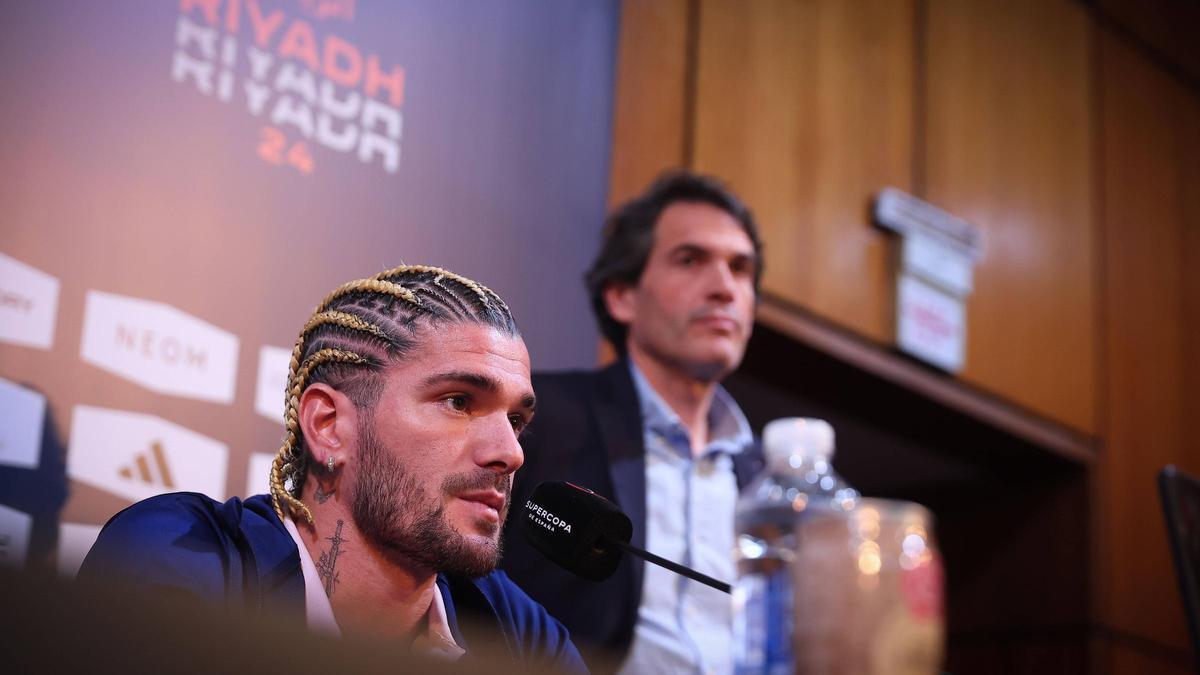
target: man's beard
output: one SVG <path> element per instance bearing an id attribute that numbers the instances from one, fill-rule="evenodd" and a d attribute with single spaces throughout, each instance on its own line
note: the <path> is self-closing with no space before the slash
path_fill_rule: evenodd
<path id="1" fill-rule="evenodd" d="M 397 458 L 379 443 L 374 432 L 374 420 L 370 416 L 362 420 L 359 474 L 352 502 L 352 513 L 359 531 L 383 550 L 399 557 L 402 563 L 434 571 L 469 577 L 481 576 L 495 569 L 502 553 L 501 536 L 496 532 L 503 524 L 509 505 L 507 499 L 511 486 L 510 477 L 481 468 L 471 473 L 450 475 L 442 483 L 437 494 L 431 497 L 418 476 L 411 475 Z M 472 491 L 496 489 L 507 498 L 490 540 L 478 536 L 467 538 L 446 521 L 443 498 Z"/>

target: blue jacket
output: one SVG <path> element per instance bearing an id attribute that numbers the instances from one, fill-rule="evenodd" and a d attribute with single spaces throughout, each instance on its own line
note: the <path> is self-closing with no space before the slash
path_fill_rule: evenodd
<path id="1" fill-rule="evenodd" d="M 123 580 L 147 589 L 189 593 L 203 599 L 256 612 L 267 609 L 305 615 L 305 588 L 297 546 L 275 513 L 266 494 L 221 503 L 197 493 L 174 493 L 152 497 L 129 507 L 108 520 L 78 573 L 81 582 L 109 579 Z M 565 628 L 499 570 L 478 578 L 468 579 L 438 574 L 436 582 L 444 600 L 449 626 L 456 641 L 469 651 L 470 629 L 495 627 L 495 634 L 479 638 L 494 640 L 501 637 L 516 665 L 541 667 L 563 672 L 587 672 Z M 459 614 L 485 620 L 458 625 Z"/>

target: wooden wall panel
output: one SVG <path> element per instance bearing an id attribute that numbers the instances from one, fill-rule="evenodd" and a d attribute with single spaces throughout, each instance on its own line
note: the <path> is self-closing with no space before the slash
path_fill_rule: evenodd
<path id="1" fill-rule="evenodd" d="M 1104 664 L 1106 668 L 1103 672 L 1113 675 L 1185 675 L 1196 673 L 1188 659 L 1159 653 L 1152 653 L 1122 644 L 1113 646 L 1107 651 Z"/>
<path id="2" fill-rule="evenodd" d="M 1194 90 L 1180 97 L 1179 115 L 1174 126 L 1179 133 L 1176 151 L 1180 176 L 1179 182 L 1181 203 L 1183 268 L 1183 327 L 1184 387 L 1181 394 L 1184 420 L 1196 422 L 1200 417 L 1200 353 L 1200 90 Z M 1180 463 L 1196 474 L 1200 476 L 1200 433 L 1185 433 Z"/>
<path id="3" fill-rule="evenodd" d="M 643 191 L 656 176 L 667 169 L 684 166 L 687 162 L 686 149 L 690 143 L 688 117 L 690 91 L 688 81 L 691 54 L 689 50 L 689 18 L 692 8 L 688 0 L 657 0 L 653 2 L 625 0 L 622 4 L 618 47 L 608 201 L 611 210 Z M 616 360 L 616 352 L 606 340 L 601 339 L 597 349 L 597 363 L 604 365 Z"/>
<path id="4" fill-rule="evenodd" d="M 986 236 L 986 254 L 976 269 L 974 294 L 968 299 L 968 347 L 964 379 L 1086 433 L 1095 431 L 1094 388 L 1096 383 L 1094 255 L 1088 18 L 1082 5 L 1067 0 L 1000 2 L 981 0 L 929 0 L 925 48 L 927 71 L 925 198 L 983 228 Z"/>
<path id="5" fill-rule="evenodd" d="M 764 290 L 878 341 L 891 341 L 892 276 L 886 235 L 871 226 L 868 213 L 872 194 L 887 184 L 910 190 L 912 161 L 913 3 L 898 0 L 840 1 L 759 0 L 750 4 L 733 0 L 703 0 L 699 20 L 693 168 L 725 177 L 757 214 L 766 244 Z"/>
<path id="6" fill-rule="evenodd" d="M 1106 33 L 1101 38 L 1104 268 L 1107 393 L 1104 432 L 1107 448 L 1102 459 L 1095 509 L 1105 530 L 1097 556 L 1105 562 L 1097 589 L 1101 618 L 1115 629 L 1180 649 L 1187 649 L 1187 635 L 1154 481 L 1156 471 L 1169 461 L 1200 475 L 1200 462 L 1192 427 L 1199 411 L 1193 391 L 1186 388 L 1189 377 L 1196 377 L 1197 336 L 1195 266 L 1200 259 L 1196 233 L 1200 223 L 1195 194 L 1200 173 L 1200 143 L 1195 130 L 1200 123 L 1200 105 L 1195 94 L 1161 72 L 1119 38 Z"/>
<path id="7" fill-rule="evenodd" d="M 662 171 L 685 164 L 688 52 L 688 0 L 657 0 L 653 2 L 627 1 L 622 3 L 613 125 L 613 140 L 610 171 L 609 205 L 617 205 L 640 192 Z"/>
<path id="8" fill-rule="evenodd" d="M 1147 45 L 1168 67 L 1176 69 L 1195 84 L 1200 81 L 1200 49 L 1195 38 L 1200 31 L 1200 4 L 1192 0 L 1096 0 L 1098 11 L 1115 30 L 1127 31 L 1139 41 Z"/>

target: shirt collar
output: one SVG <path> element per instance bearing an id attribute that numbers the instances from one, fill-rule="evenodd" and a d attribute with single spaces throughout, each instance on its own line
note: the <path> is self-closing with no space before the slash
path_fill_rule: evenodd
<path id="1" fill-rule="evenodd" d="M 708 416 L 709 439 L 706 453 L 719 452 L 730 454 L 740 453 L 743 449 L 753 443 L 753 434 L 750 426 L 737 404 L 724 388 L 717 384 Z M 638 396 L 644 428 L 662 434 L 682 433 L 686 436 L 686 429 L 676 413 L 665 402 L 630 358 L 628 365 Z"/>
<path id="2" fill-rule="evenodd" d="M 290 516 L 285 516 L 282 523 L 297 546 L 305 584 L 305 602 L 307 627 L 312 631 L 340 636 L 340 631 L 328 597 L 325 592 L 318 572 Z M 413 645 L 414 650 L 456 660 L 466 652 L 455 641 L 449 627 L 446 610 L 440 587 L 435 584 L 431 602 L 426 614 L 426 630 L 416 636 Z"/>

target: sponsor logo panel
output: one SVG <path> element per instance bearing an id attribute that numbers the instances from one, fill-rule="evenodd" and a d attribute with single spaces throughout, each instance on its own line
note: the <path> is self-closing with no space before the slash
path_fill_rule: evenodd
<path id="1" fill-rule="evenodd" d="M 0 464 L 22 468 L 35 469 L 39 465 L 46 406 L 46 398 L 42 395 L 0 377 Z"/>
<path id="2" fill-rule="evenodd" d="M 0 505 L 0 567 L 21 568 L 25 565 L 27 555 L 32 523 L 32 517 L 26 513 Z"/>
<path id="3" fill-rule="evenodd" d="M 156 392 L 229 404 L 233 401 L 239 340 L 232 334 L 166 304 L 93 290 L 87 293 L 81 351 L 83 360 Z"/>
<path id="4" fill-rule="evenodd" d="M 135 501 L 166 492 L 183 491 L 199 492 L 219 500 L 224 500 L 229 451 L 225 444 L 160 418 L 146 414 L 79 405 L 74 408 L 67 466 L 68 477 Z"/>
<path id="5" fill-rule="evenodd" d="M 84 559 L 95 542 L 102 527 L 97 525 L 62 522 L 59 528 L 59 538 L 57 558 L 57 571 L 62 577 L 72 578 L 76 577 Z"/>
<path id="6" fill-rule="evenodd" d="M 60 286 L 60 281 L 56 278 L 22 262 L 0 253 L 0 340 L 24 346 L 49 349 L 53 344 Z"/>
<path id="7" fill-rule="evenodd" d="M 255 408 L 258 413 L 276 422 L 283 424 L 285 391 L 292 350 L 268 345 L 260 348 L 255 401 Z"/>

